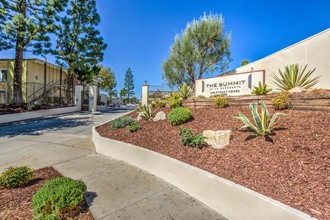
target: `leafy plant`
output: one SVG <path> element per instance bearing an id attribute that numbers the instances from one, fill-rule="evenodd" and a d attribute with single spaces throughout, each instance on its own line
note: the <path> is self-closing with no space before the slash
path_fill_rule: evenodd
<path id="1" fill-rule="evenodd" d="M 171 125 L 175 126 L 183 124 L 189 120 L 192 116 L 192 111 L 186 108 L 180 107 L 178 107 L 171 110 L 168 116 L 168 119 L 171 124 Z"/>
<path id="2" fill-rule="evenodd" d="M 36 219 L 61 219 L 62 214 L 67 210 L 76 208 L 84 199 L 84 193 L 87 189 L 86 184 L 82 181 L 78 180 L 74 180 L 70 178 L 59 177 L 49 181 L 39 190 L 35 194 L 32 199 L 32 208 Z"/>
<path id="3" fill-rule="evenodd" d="M 166 107 L 166 104 L 164 100 L 158 100 L 157 103 L 158 107 L 162 108 Z"/>
<path id="4" fill-rule="evenodd" d="M 223 108 L 229 105 L 228 104 L 226 97 L 223 95 L 219 95 L 214 97 L 213 98 L 213 102 L 215 107 L 218 108 Z"/>
<path id="5" fill-rule="evenodd" d="M 262 84 L 259 80 L 259 82 L 258 86 L 254 86 L 254 88 L 251 93 L 257 95 L 265 95 L 271 91 L 273 90 L 271 88 L 267 88 L 267 84 Z"/>
<path id="6" fill-rule="evenodd" d="M 233 117 L 242 120 L 244 124 L 240 129 L 245 129 L 247 128 L 255 132 L 257 136 L 268 136 L 271 131 L 271 128 L 274 124 L 277 117 L 277 116 L 282 115 L 286 115 L 283 113 L 275 113 L 272 117 L 270 114 L 263 100 L 261 102 L 261 118 L 258 112 L 258 108 L 256 103 L 248 105 L 250 110 L 255 123 L 256 124 L 252 124 L 248 118 L 243 114 L 240 111 L 238 117 Z"/>
<path id="7" fill-rule="evenodd" d="M 186 146 L 192 147 L 196 147 L 196 148 L 200 149 L 204 146 L 206 145 L 205 139 L 207 138 L 201 134 L 193 135 L 192 131 L 189 129 L 183 128 L 181 128 L 179 129 L 182 143 Z"/>
<path id="8" fill-rule="evenodd" d="M 136 122 L 133 118 L 129 117 L 119 117 L 121 118 L 117 118 L 111 121 L 111 124 L 110 128 L 115 130 L 116 129 L 122 128 L 132 124 Z"/>
<path id="9" fill-rule="evenodd" d="M 278 93 L 274 99 L 272 99 L 272 104 L 275 110 L 279 110 L 286 109 L 290 107 L 290 101 L 289 96 L 287 92 L 281 92 L 283 93 Z"/>
<path id="10" fill-rule="evenodd" d="M 273 74 L 272 78 L 273 78 L 272 82 L 281 90 L 283 91 L 287 91 L 295 87 L 301 87 L 305 89 L 308 89 L 312 87 L 318 83 L 319 76 L 312 78 L 311 77 L 316 68 L 307 72 L 305 72 L 307 67 L 307 65 L 306 65 L 302 68 L 297 65 L 299 64 L 291 64 L 290 66 L 286 66 L 284 67 L 284 71 L 279 70 L 279 76 Z"/>
<path id="11" fill-rule="evenodd" d="M 152 101 L 150 105 L 151 108 L 155 108 L 157 104 L 157 102 L 156 101 Z"/>
<path id="12" fill-rule="evenodd" d="M 33 170 L 30 168 L 26 166 L 22 166 L 20 167 L 10 167 L 3 172 L 0 177 L 0 186 L 2 186 L 6 188 L 17 188 L 22 186 L 30 182 L 30 181 L 33 177 Z"/>
<path id="13" fill-rule="evenodd" d="M 173 93 L 168 97 L 166 99 L 169 103 L 169 107 L 173 109 L 174 108 L 180 107 L 182 104 L 181 98 L 180 94 L 176 93 Z"/>
<path id="14" fill-rule="evenodd" d="M 152 110 L 150 106 L 144 105 L 139 105 L 138 108 L 139 115 L 146 120 L 151 120 L 152 118 Z"/>
<path id="15" fill-rule="evenodd" d="M 139 124 L 137 123 L 133 123 L 135 124 L 130 125 L 128 129 L 130 132 L 135 132 L 139 129 L 141 128 Z"/>
<path id="16" fill-rule="evenodd" d="M 178 93 L 182 99 L 186 99 L 192 96 L 193 92 L 192 88 L 185 83 L 181 85 L 180 85 L 178 89 Z"/>

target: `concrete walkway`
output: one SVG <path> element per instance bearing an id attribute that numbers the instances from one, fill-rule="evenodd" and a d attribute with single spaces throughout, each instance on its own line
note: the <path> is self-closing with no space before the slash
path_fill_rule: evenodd
<path id="1" fill-rule="evenodd" d="M 224 219 L 222 216 L 171 185 L 154 176 L 126 163 L 102 156 L 94 153 L 94 147 L 91 140 L 91 126 L 119 116 L 125 112 L 111 112 L 98 115 L 86 114 L 74 114 L 52 118 L 19 123 L 14 125 L 0 126 L 0 173 L 9 166 L 26 165 L 36 169 L 51 165 L 65 176 L 77 179 L 82 179 L 87 185 L 86 200 L 95 219 L 135 219 L 140 220 L 169 219 Z M 25 135 L 17 135 L 19 131 Z M 68 126 L 65 121 L 70 121 Z"/>

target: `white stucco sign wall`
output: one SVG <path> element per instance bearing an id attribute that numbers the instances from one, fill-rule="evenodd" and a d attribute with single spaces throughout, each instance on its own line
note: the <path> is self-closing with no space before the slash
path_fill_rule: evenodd
<path id="1" fill-rule="evenodd" d="M 234 96 L 250 94 L 253 88 L 253 86 L 257 86 L 259 82 L 264 83 L 265 78 L 265 74 L 263 70 L 259 70 L 261 71 L 256 71 L 238 74 L 228 75 L 211 78 L 201 79 L 195 81 L 195 96 L 202 95 L 208 97 L 215 95 L 224 94 L 230 96 Z"/>

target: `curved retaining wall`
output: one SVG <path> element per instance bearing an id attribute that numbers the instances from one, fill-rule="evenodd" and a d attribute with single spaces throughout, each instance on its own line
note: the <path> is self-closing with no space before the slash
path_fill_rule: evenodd
<path id="1" fill-rule="evenodd" d="M 92 133 L 93 142 L 95 143 L 96 152 L 126 162 L 150 173 L 162 179 L 187 193 L 224 216 L 229 219 L 236 220 L 266 220 L 290 220 L 313 219 L 309 215 L 290 207 L 270 198 L 230 181 L 167 156 L 151 151 L 147 149 L 130 144 L 102 137 L 97 132 L 94 127 Z"/>

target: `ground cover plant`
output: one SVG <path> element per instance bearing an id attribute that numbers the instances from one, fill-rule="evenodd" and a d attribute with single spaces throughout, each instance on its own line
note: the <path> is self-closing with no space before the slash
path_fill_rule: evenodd
<path id="1" fill-rule="evenodd" d="M 17 188 L 25 185 L 29 183 L 31 180 L 33 176 L 33 170 L 30 168 L 26 166 L 22 166 L 20 167 L 10 167 L 3 172 L 0 176 L 0 186 L 2 186 L 8 188 Z"/>
<path id="2" fill-rule="evenodd" d="M 285 113 L 285 117 L 278 117 L 271 136 L 273 143 L 261 138 L 248 139 L 252 132 L 238 130 L 242 125 L 241 121 L 234 118 L 239 110 L 253 121 L 248 106 L 240 107 L 229 106 L 221 109 L 212 108 L 196 109 L 192 110 L 193 119 L 185 123 L 184 127 L 191 130 L 193 134 L 198 134 L 206 130 L 231 130 L 233 137 L 228 146 L 222 149 L 215 149 L 211 147 L 204 147 L 200 149 L 184 146 L 177 127 L 172 125 L 166 120 L 155 123 L 151 121 L 139 121 L 144 128 L 127 136 L 127 129 L 108 130 L 106 125 L 101 126 L 96 129 L 102 136 L 129 143 L 155 151 L 174 158 L 235 182 L 304 212 L 318 219 L 330 219 L 328 183 L 330 158 L 330 150 L 329 146 L 330 140 L 330 112 L 289 110 L 279 111 Z M 168 115 L 170 108 L 162 108 L 154 111 L 163 111 Z M 133 117 L 137 117 L 137 112 L 129 114 Z M 278 112 L 268 108 L 271 114 Z"/>
<path id="3" fill-rule="evenodd" d="M 32 208 L 36 219 L 55 219 L 53 220 L 61 219 L 67 210 L 77 208 L 84 200 L 84 192 L 86 191 L 87 187 L 85 183 L 79 180 L 75 180 L 70 178 L 59 177 L 49 181 L 44 184 L 42 188 L 37 191 L 33 197 L 32 202 Z"/>
<path id="4" fill-rule="evenodd" d="M 272 105 L 275 110 L 281 110 L 286 109 L 290 107 L 290 101 L 289 94 L 286 92 L 281 92 L 276 95 L 274 99 L 272 99 Z"/>
<path id="5" fill-rule="evenodd" d="M 192 116 L 192 111 L 190 109 L 181 107 L 177 107 L 170 111 L 168 115 L 168 119 L 171 124 L 171 125 L 175 126 L 183 124 L 189 120 Z"/>
<path id="6" fill-rule="evenodd" d="M 120 117 L 115 119 L 110 122 L 110 128 L 115 130 L 116 129 L 122 128 L 132 124 L 136 122 L 132 117 Z"/>
<path id="7" fill-rule="evenodd" d="M 130 125 L 128 129 L 130 132 L 137 132 L 137 130 L 138 130 L 142 127 L 137 123 L 133 123 L 135 124 Z"/>
<path id="8" fill-rule="evenodd" d="M 207 138 L 200 134 L 194 135 L 190 129 L 184 128 L 180 128 L 179 131 L 179 135 L 180 133 L 182 143 L 186 146 L 193 147 L 195 147 L 199 149 L 204 148 L 202 147 L 206 145 L 205 139 Z"/>
<path id="9" fill-rule="evenodd" d="M 32 198 L 35 193 L 48 181 L 57 177 L 61 177 L 61 174 L 51 167 L 48 167 L 36 170 L 35 169 L 33 177 L 30 182 L 22 187 L 8 189 L 0 186 L 0 219 L 33 219 L 34 217 L 32 206 Z M 65 220 L 94 220 L 85 202 L 83 202 L 76 210 L 69 209 L 65 214 L 62 219 Z"/>

